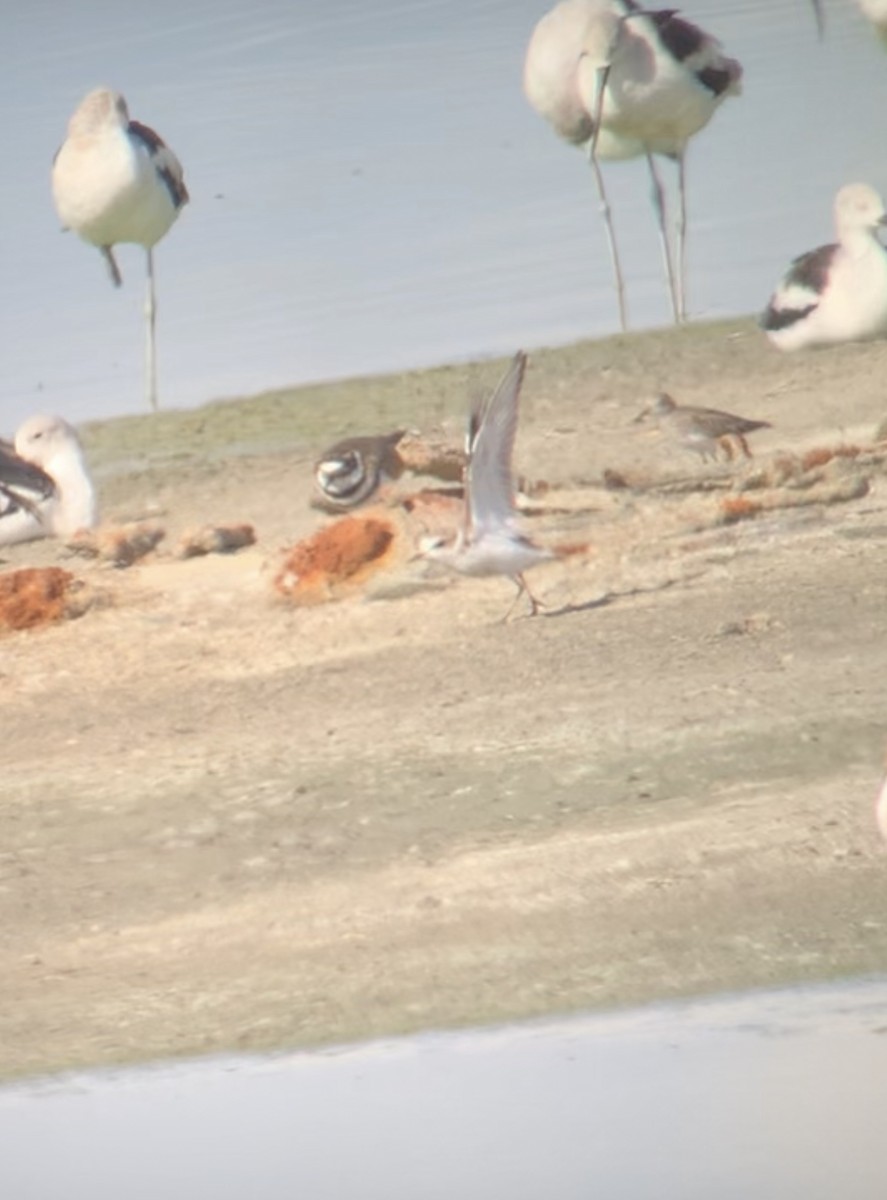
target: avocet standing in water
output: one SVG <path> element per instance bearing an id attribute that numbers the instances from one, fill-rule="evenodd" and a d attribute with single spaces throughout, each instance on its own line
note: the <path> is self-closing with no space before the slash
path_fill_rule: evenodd
<path id="1" fill-rule="evenodd" d="M 155 330 L 156 312 L 153 248 L 170 229 L 189 197 L 179 160 L 154 130 L 130 118 L 123 95 L 101 87 L 84 97 L 69 121 L 68 136 L 55 157 L 52 172 L 52 188 L 55 205 L 62 224 L 99 249 L 106 260 L 113 284 L 119 286 L 122 278 L 112 250 L 117 243 L 134 243 L 143 246 L 147 255 L 146 332 L 146 391 L 150 407 L 157 409 Z"/>
<path id="2" fill-rule="evenodd" d="M 675 10 L 649 10 L 631 0 L 564 0 L 539 20 L 529 41 L 524 68 L 524 90 L 529 102 L 568 143 L 585 147 L 594 173 L 607 233 L 623 330 L 627 324 L 623 276 L 599 159 L 647 158 L 671 305 L 675 322 L 686 318 L 685 252 L 686 224 L 685 154 L 689 140 L 706 126 L 723 100 L 741 91 L 742 65 L 725 55 L 718 41 L 695 25 L 677 16 Z M 676 255 L 672 252 L 663 187 L 653 156 L 664 155 L 677 163 L 679 199 Z"/>

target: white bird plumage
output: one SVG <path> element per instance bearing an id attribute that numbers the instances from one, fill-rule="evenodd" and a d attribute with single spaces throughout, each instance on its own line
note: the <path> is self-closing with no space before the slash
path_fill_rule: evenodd
<path id="1" fill-rule="evenodd" d="M 834 205 L 834 217 L 838 240 L 803 254 L 793 260 L 761 317 L 760 323 L 773 345 L 785 351 L 843 342 L 866 340 L 887 335 L 887 252 L 877 239 L 876 231 L 887 223 L 887 215 L 882 198 L 868 184 L 846 184 L 837 194 Z"/>
<path id="2" fill-rule="evenodd" d="M 627 326 L 622 271 L 599 159 L 647 158 L 671 305 L 676 322 L 686 317 L 685 258 L 686 224 L 685 157 L 687 142 L 707 124 L 724 99 L 741 91 L 742 66 L 724 54 L 718 41 L 671 10 L 646 10 L 632 0 L 564 0 L 540 19 L 530 39 L 524 65 L 524 91 L 531 106 L 551 123 L 556 132 L 571 144 L 586 146 L 598 189 L 614 273 L 622 328 Z M 675 268 L 666 218 L 664 192 L 653 155 L 663 155 L 677 162 L 679 203 Z"/>
<path id="3" fill-rule="evenodd" d="M 421 555 L 440 562 L 461 573 L 472 576 L 504 575 L 512 579 L 519 588 L 514 603 L 526 592 L 533 616 L 541 606 L 527 586 L 523 573 L 537 564 L 555 558 L 559 551 L 538 546 L 518 531 L 515 505 L 512 457 L 517 427 L 519 398 L 527 361 L 524 352 L 518 352 L 491 396 L 474 404 L 470 415 L 466 442 L 467 460 L 464 479 L 465 503 L 463 523 L 454 540 L 427 539 L 420 548 Z"/>
<path id="4" fill-rule="evenodd" d="M 0 546 L 52 536 L 66 538 L 79 529 L 94 527 L 97 521 L 97 497 L 79 438 L 73 427 L 60 417 L 39 415 L 26 420 L 16 433 L 14 447 L 6 443 L 0 445 Z"/>
<path id="5" fill-rule="evenodd" d="M 146 390 L 150 407 L 157 408 L 155 333 L 156 311 L 153 248 L 168 231 L 189 198 L 180 161 L 154 130 L 130 118 L 124 96 L 105 87 L 87 93 L 69 120 L 67 137 L 55 157 L 52 170 L 53 199 L 61 222 L 103 253 L 114 285 L 119 286 L 122 278 L 112 250 L 117 243 L 134 243 L 143 246 L 147 255 L 146 328 Z"/>

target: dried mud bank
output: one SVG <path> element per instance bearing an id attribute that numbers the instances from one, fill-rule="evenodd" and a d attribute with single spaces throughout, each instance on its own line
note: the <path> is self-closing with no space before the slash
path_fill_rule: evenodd
<path id="1" fill-rule="evenodd" d="M 402 555 L 389 579 L 337 602 L 299 609 L 275 596 L 273 581 L 285 550 L 332 521 L 309 507 L 315 455 L 340 436 L 409 427 L 458 437 L 470 388 L 497 379 L 500 363 L 339 384 L 86 429 L 109 520 L 160 522 L 167 538 L 125 570 L 47 543 L 5 551 L 2 572 L 51 566 L 73 574 L 90 600 L 72 621 L 0 635 L 5 757 L 0 812 L 5 833 L 0 853 L 0 1070 L 7 1076 L 174 1054 L 314 1044 L 422 1028 L 887 969 L 887 861 L 871 818 L 887 732 L 885 606 L 887 479 L 880 449 L 887 345 L 786 358 L 768 350 L 747 322 L 624 338 L 532 354 L 516 454 L 518 473 L 545 486 L 532 497 L 528 529 L 542 539 L 581 534 L 591 553 L 534 572 L 547 614 L 503 625 L 510 585 L 429 575 Z M 767 419 L 752 462 L 705 467 L 682 449 L 632 426 L 632 417 L 662 387 L 679 399 Z M 251 526 L 257 541 L 232 553 L 183 559 L 164 549 L 204 525 Z"/>

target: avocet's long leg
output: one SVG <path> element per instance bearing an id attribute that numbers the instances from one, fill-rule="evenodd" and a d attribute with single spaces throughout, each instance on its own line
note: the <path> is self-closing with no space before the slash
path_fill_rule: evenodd
<path id="1" fill-rule="evenodd" d="M 157 410 L 156 352 L 155 332 L 156 316 L 156 304 L 154 278 L 153 255 L 152 249 L 148 247 L 146 251 L 147 263 L 147 283 L 145 305 L 146 335 L 146 351 L 145 355 L 146 369 L 146 394 L 148 402 L 152 410 Z"/>
<path id="2" fill-rule="evenodd" d="M 646 157 L 651 177 L 652 189 L 651 196 L 659 227 L 661 248 L 675 323 L 680 321 L 678 296 L 666 219 L 666 211 L 664 189 L 656 167 L 654 156 L 648 152 Z"/>
<path id="3" fill-rule="evenodd" d="M 589 143 L 588 159 L 594 173 L 599 196 L 601 213 L 605 224 L 612 267 L 616 287 L 621 329 L 624 333 L 627 329 L 627 319 L 624 283 L 609 203 L 607 197 L 602 174 L 596 152 L 594 137 Z"/>
<path id="4" fill-rule="evenodd" d="M 113 248 L 109 246 L 102 246 L 100 249 L 106 263 L 112 283 L 116 287 L 120 287 L 122 282 L 122 278 L 113 253 Z"/>
<path id="5" fill-rule="evenodd" d="M 683 323 L 687 319 L 686 304 L 686 237 L 687 223 L 685 173 L 685 152 L 683 148 L 676 157 L 678 173 L 679 209 L 677 227 L 677 251 L 676 255 L 678 320 Z"/>

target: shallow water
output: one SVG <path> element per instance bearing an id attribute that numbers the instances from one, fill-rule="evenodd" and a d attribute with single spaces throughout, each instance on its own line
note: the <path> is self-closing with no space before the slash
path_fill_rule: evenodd
<path id="1" fill-rule="evenodd" d="M 58 411 L 74 419 L 142 410 L 142 255 L 140 248 L 123 249 L 124 289 L 113 291 L 98 253 L 59 231 L 49 193 L 49 166 L 71 110 L 85 91 L 104 81 L 125 91 L 134 115 L 159 129 L 183 160 L 193 201 L 158 251 L 160 382 L 165 405 L 187 405 L 262 388 L 515 350 L 613 331 L 618 326 L 606 250 L 590 177 L 581 153 L 562 145 L 523 100 L 519 79 L 526 40 L 545 4 L 535 0 L 425 0 L 421 2 L 338 0 L 312 7 L 279 0 L 156 0 L 150 5 L 57 5 L 39 0 L 6 13 L 7 67 L 0 82 L 7 169 L 0 184 L 0 218 L 5 235 L 0 312 L 5 339 L 1 393 L 4 432 L 35 409 Z M 832 193 L 855 177 L 887 190 L 881 118 L 887 99 L 887 58 L 850 0 L 832 0 L 827 39 L 818 43 L 808 0 L 694 0 L 684 11 L 713 32 L 746 67 L 745 95 L 724 105 L 689 153 L 691 313 L 709 318 L 758 310 L 791 255 L 830 238 Z M 665 323 L 669 316 L 643 162 L 611 165 L 607 171 L 627 266 L 631 320 L 636 327 Z"/>
<path id="2" fill-rule="evenodd" d="M 478 1031 L 419 1036 L 335 1050 L 264 1058 L 235 1058 L 67 1077 L 0 1089 L 0 1157 L 3 1194 L 21 1200 L 106 1200 L 211 1196 L 216 1200 L 291 1198 L 407 1200 L 464 1197 L 573 1200 L 599 1194 L 611 1200 L 747 1200 L 751 1196 L 836 1200 L 877 1200 L 884 1195 L 883 1115 L 887 1098 L 887 978 L 681 1004 Z"/>

